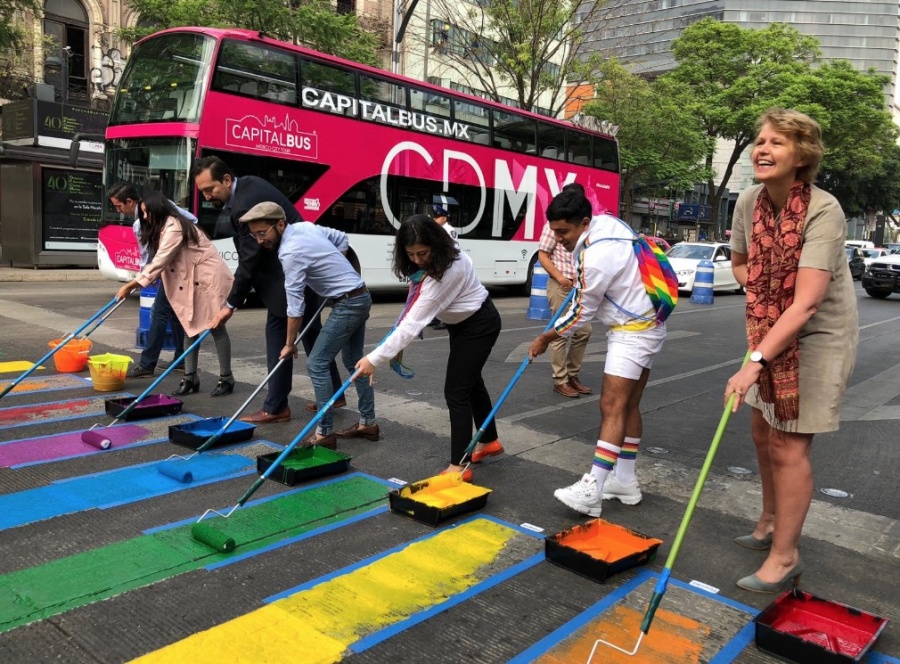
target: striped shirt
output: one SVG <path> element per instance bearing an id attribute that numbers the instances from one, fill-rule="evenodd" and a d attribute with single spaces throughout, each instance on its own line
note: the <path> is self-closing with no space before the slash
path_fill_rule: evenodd
<path id="1" fill-rule="evenodd" d="M 556 241 L 555 236 L 549 224 L 545 224 L 539 242 L 539 250 L 546 252 L 549 256 L 554 266 L 559 270 L 563 277 L 574 282 L 576 277 L 575 263 L 573 258 L 573 254 L 566 250 L 564 246 Z"/>
<path id="2" fill-rule="evenodd" d="M 569 337 L 580 327 L 597 318 L 609 327 L 625 325 L 653 313 L 653 305 L 646 291 L 632 244 L 635 232 L 622 221 L 609 215 L 601 215 L 593 218 L 588 229 L 580 237 L 573 253 L 576 258 L 575 296 L 568 310 L 557 322 L 554 329 L 560 336 Z"/>

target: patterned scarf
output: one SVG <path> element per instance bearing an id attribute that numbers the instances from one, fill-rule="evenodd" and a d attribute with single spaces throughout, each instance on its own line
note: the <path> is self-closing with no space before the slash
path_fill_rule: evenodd
<path id="1" fill-rule="evenodd" d="M 408 294 L 405 305 L 391 332 L 397 327 L 418 299 L 426 273 L 424 269 L 421 269 L 409 276 L 410 282 Z M 390 360 L 390 366 L 398 375 L 406 379 L 412 379 L 415 375 L 415 371 L 410 367 L 403 363 L 403 349 L 399 353 Z M 424 336 L 421 331 L 418 336 L 421 340 Z"/>
<path id="2" fill-rule="evenodd" d="M 766 190 L 763 187 L 755 203 L 752 232 L 749 244 L 746 317 L 749 348 L 756 348 L 784 311 L 792 304 L 802 244 L 802 234 L 811 196 L 811 185 L 797 180 L 791 187 L 784 209 L 776 216 Z M 799 345 L 796 337 L 781 354 L 770 360 L 759 376 L 758 385 L 760 400 L 773 407 L 775 419 L 783 423 L 797 420 L 799 416 Z"/>

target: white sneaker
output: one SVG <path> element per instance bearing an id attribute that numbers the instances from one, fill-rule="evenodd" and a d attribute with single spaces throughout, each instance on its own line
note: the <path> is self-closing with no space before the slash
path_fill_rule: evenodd
<path id="1" fill-rule="evenodd" d="M 554 497 L 567 506 L 579 512 L 592 517 L 599 517 L 601 513 L 602 496 L 592 475 L 588 473 L 583 476 L 581 480 L 568 487 L 557 489 L 554 493 Z"/>
<path id="2" fill-rule="evenodd" d="M 617 499 L 626 505 L 636 505 L 642 501 L 642 494 L 638 483 L 635 477 L 626 484 L 618 479 L 613 471 L 608 477 L 604 484 L 602 496 L 603 499 Z"/>

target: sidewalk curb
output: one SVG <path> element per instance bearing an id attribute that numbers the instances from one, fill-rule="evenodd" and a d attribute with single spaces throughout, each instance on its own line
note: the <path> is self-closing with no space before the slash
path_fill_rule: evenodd
<path id="1" fill-rule="evenodd" d="M 0 267 L 0 283 L 21 282 L 50 282 L 69 281 L 73 282 L 106 281 L 98 269 L 94 268 L 80 269 L 40 269 Z"/>

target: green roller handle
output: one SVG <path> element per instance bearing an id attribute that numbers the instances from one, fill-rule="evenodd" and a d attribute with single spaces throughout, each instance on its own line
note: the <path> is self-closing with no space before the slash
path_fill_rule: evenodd
<path id="1" fill-rule="evenodd" d="M 729 398 L 723 412 L 713 439 L 674 540 L 663 570 L 657 583 L 649 605 L 645 613 L 640 629 L 645 635 L 648 631 L 655 613 L 667 588 L 669 578 L 683 540 L 702 492 L 734 405 L 735 396 L 733 393 Z M 742 363 L 742 368 L 749 360 L 750 350 L 748 350 Z"/>

